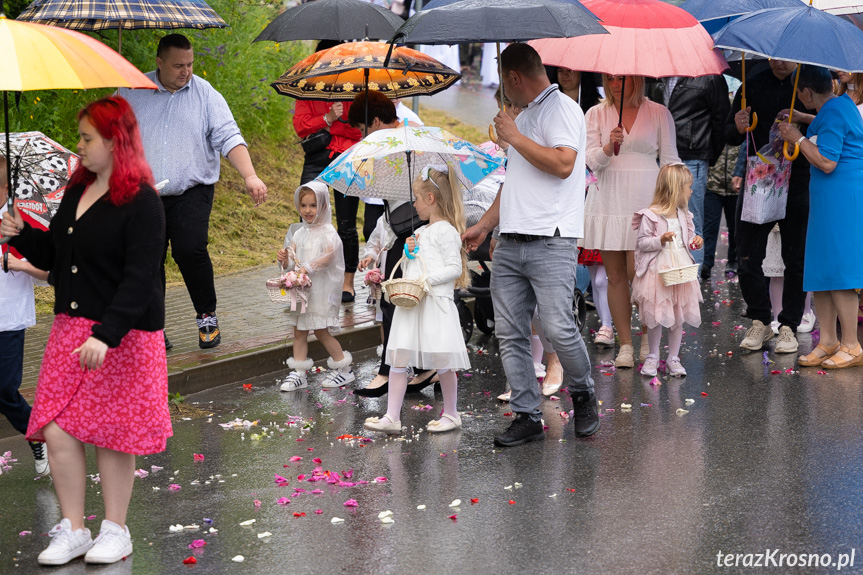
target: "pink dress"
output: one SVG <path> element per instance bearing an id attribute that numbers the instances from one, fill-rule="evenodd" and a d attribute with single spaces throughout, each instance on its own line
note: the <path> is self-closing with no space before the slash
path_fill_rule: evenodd
<path id="1" fill-rule="evenodd" d="M 117 348 L 109 348 L 102 369 L 86 372 L 81 369 L 78 355 L 71 352 L 92 335 L 93 320 L 58 313 L 55 318 L 46 348 L 26 437 L 30 440 L 44 441 L 43 427 L 54 420 L 60 428 L 84 443 L 136 455 L 147 455 L 164 451 L 167 439 L 172 433 L 167 397 L 168 391 L 167 368 L 163 331 L 130 330 Z"/>
<path id="2" fill-rule="evenodd" d="M 678 208 L 678 218 L 667 219 L 647 209 L 636 213 L 632 219 L 632 227 L 638 231 L 635 253 L 636 274 L 632 284 L 632 302 L 639 306 L 639 320 L 650 329 L 659 326 L 670 328 L 686 323 L 696 328 L 701 323 L 700 304 L 703 301 L 698 280 L 666 287 L 659 275 L 660 270 L 695 263 L 687 247 L 695 234 L 692 214 Z M 663 248 L 659 237 L 667 231 L 673 231 L 675 235 L 674 241 Z M 686 227 L 681 226 L 680 221 L 686 221 Z"/>

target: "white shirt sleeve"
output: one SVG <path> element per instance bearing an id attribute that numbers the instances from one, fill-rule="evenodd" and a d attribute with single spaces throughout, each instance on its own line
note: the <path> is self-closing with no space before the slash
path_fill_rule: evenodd
<path id="1" fill-rule="evenodd" d="M 589 109 L 586 116 L 587 130 L 587 142 L 586 163 L 593 171 L 598 172 L 607 167 L 611 159 L 603 150 L 602 133 L 602 125 L 603 115 L 600 108 L 604 104 L 599 104 Z"/>

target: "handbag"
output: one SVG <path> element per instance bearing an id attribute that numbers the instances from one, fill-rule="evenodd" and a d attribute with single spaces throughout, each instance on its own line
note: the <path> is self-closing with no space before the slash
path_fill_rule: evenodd
<path id="1" fill-rule="evenodd" d="M 426 224 L 428 222 L 421 219 L 410 202 L 401 203 L 397 208 L 391 210 L 389 202 L 385 201 L 385 205 L 386 209 L 385 214 L 386 220 L 393 232 L 397 237 L 401 237 L 415 229 Z"/>
<path id="2" fill-rule="evenodd" d="M 743 197 L 741 220 L 749 223 L 760 224 L 773 222 L 784 219 L 786 211 L 792 162 L 785 158 L 781 146 L 782 140 L 774 136 L 774 130 L 778 124 L 775 123 L 771 131 L 770 143 L 760 149 L 756 155 L 747 157 L 747 166 L 745 186 L 741 193 Z M 747 146 L 754 146 L 754 140 L 750 131 Z"/>
<path id="3" fill-rule="evenodd" d="M 307 154 L 319 152 L 326 149 L 332 139 L 332 136 L 329 130 L 323 129 L 300 140 L 303 151 Z"/>

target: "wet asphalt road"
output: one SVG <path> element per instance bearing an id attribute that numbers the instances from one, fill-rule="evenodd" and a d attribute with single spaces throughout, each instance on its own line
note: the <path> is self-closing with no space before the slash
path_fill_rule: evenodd
<path id="1" fill-rule="evenodd" d="M 361 436 L 363 419 L 384 412 L 386 399 L 360 399 L 344 391 L 322 391 L 313 375 L 308 391 L 279 393 L 275 377 L 239 382 L 187 398 L 184 406 L 201 410 L 176 419 L 166 453 L 138 459 L 138 466 L 150 474 L 136 481 L 129 522 L 136 550 L 126 562 L 105 568 L 86 568 L 79 560 L 66 567 L 40 570 L 34 560 L 49 539 L 44 535 L 61 518 L 49 478 L 34 481 L 29 451 L 21 439 L 0 440 L 0 454 L 8 450 L 21 460 L 0 476 L 0 573 L 370 573 L 603 573 L 836 572 L 836 567 L 752 569 L 717 566 L 717 553 L 817 553 L 826 564 L 855 551 L 855 565 L 840 572 L 861 572 L 863 508 L 863 400 L 859 370 L 819 374 L 815 368 L 796 373 L 793 357 L 767 355 L 775 364 L 764 365 L 762 353 L 740 353 L 736 343 L 742 338 L 739 289 L 717 274 L 704 288 L 704 324 L 686 333 L 682 357 L 689 377 L 652 384 L 635 371 L 594 367 L 597 394 L 602 402 L 602 430 L 591 439 L 576 439 L 561 412 L 572 408 L 566 395 L 543 403 L 547 440 L 504 450 L 493 448 L 492 435 L 510 422 L 508 406 L 494 399 L 506 386 L 493 340 L 473 336 L 471 377 L 461 377 L 459 407 L 465 423 L 463 431 L 432 437 L 420 429 L 442 408 L 442 398 L 431 389 L 407 399 L 402 421 L 414 431 L 398 441 L 375 436 L 370 443 L 339 436 Z M 88 482 L 87 524 L 96 531 L 103 514 L 98 483 Z M 370 482 L 351 486 L 307 481 L 317 467 L 346 483 Z M 357 369 L 360 381 L 368 381 L 376 364 L 368 352 Z M 258 422 L 247 429 L 224 429 L 218 425 L 238 418 Z M 613 359 L 612 351 L 599 351 L 588 344 L 594 362 Z M 393 524 L 381 523 L 378 514 L 392 510 Z M 802 351 L 810 350 L 812 335 L 800 336 Z M 200 527 L 171 533 L 172 524 Z M 188 549 L 195 539 L 207 542 L 203 548 Z M 187 557 L 196 557 L 195 566 L 182 564 Z M 280 487 L 276 474 L 289 480 Z M 587 327 L 597 327 L 593 313 Z"/>

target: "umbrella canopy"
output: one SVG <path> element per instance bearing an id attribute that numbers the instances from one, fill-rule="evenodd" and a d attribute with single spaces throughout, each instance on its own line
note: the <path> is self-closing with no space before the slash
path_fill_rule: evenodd
<path id="1" fill-rule="evenodd" d="M 679 7 L 688 12 L 700 22 L 707 22 L 713 20 L 729 18 L 753 12 L 758 10 L 776 8 L 795 8 L 800 6 L 800 0 L 688 0 Z"/>
<path id="2" fill-rule="evenodd" d="M 811 7 L 801 5 L 797 8 L 762 10 L 740 17 L 723 28 L 716 36 L 715 43 L 717 47 L 742 51 L 776 59 L 819 66 L 849 72 L 863 72 L 863 32 L 849 21 Z"/>
<path id="3" fill-rule="evenodd" d="M 692 15 L 681 9 L 660 0 L 585 0 L 584 5 L 601 19 L 609 34 L 563 39 L 548 38 L 529 42 L 542 56 L 543 63 L 581 71 L 654 77 L 673 76 L 685 76 L 692 77 L 722 73 L 728 66 L 720 52 L 713 50 L 713 39 Z"/>
<path id="4" fill-rule="evenodd" d="M 402 18 L 384 7 L 361 0 L 317 0 L 314 2 L 301 4 L 287 10 L 278 16 L 255 38 L 255 42 L 268 40 L 278 42 L 297 40 L 322 40 L 389 39 L 404 22 Z"/>
<path id="5" fill-rule="evenodd" d="M 30 221 L 46 230 L 61 201 L 69 178 L 78 165 L 80 157 L 40 132 L 10 133 L 10 157 L 9 166 L 18 173 L 17 185 L 14 191 L 16 207 Z"/>
<path id="6" fill-rule="evenodd" d="M 317 179 L 322 181 L 346 195 L 394 200 L 412 200 L 412 179 L 427 165 L 437 165 L 449 163 L 466 189 L 470 190 L 502 165 L 502 160 L 492 156 L 473 144 L 455 136 L 441 128 L 402 126 L 394 129 L 378 130 L 351 147 L 325 169 Z"/>
<path id="7" fill-rule="evenodd" d="M 606 33 L 595 16 L 576 0 L 432 0 L 424 8 L 406 21 L 393 38 L 393 42 L 424 44 L 450 44 L 480 42 L 514 42 L 539 38 L 566 37 Z"/>
<path id="8" fill-rule="evenodd" d="M 62 89 L 86 89 L 108 87 L 146 88 L 157 89 L 156 85 L 129 62 L 112 49 L 93 38 L 72 30 L 33 23 L 14 21 L 0 15 L 0 54 L 4 55 L 0 60 L 0 90 L 15 91 Z"/>
<path id="9" fill-rule="evenodd" d="M 78 30 L 134 29 L 153 28 L 167 29 L 176 28 L 194 28 L 198 29 L 227 27 L 227 23 L 207 4 L 200 0 L 35 0 L 18 16 L 18 20 L 39 22 L 50 25 Z"/>
<path id="10" fill-rule="evenodd" d="M 393 51 L 388 68 L 384 64 L 390 45 L 378 42 L 354 42 L 336 46 L 313 54 L 296 64 L 271 85 L 280 94 L 308 100 L 351 101 L 359 93 L 367 89 L 379 91 L 391 98 L 400 98 L 419 94 L 428 95 L 444 90 L 460 78 L 461 74 L 423 53 L 404 47 L 398 47 Z"/>

